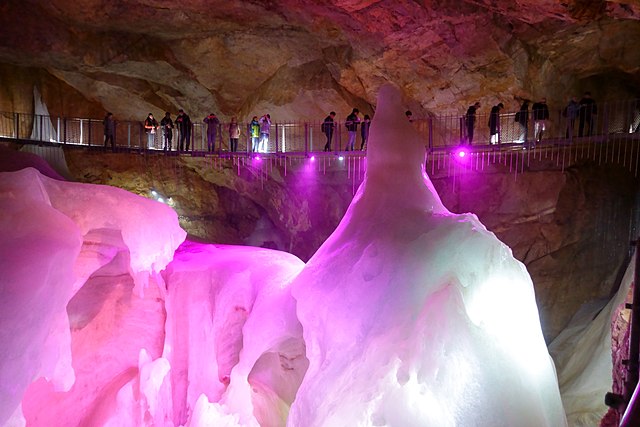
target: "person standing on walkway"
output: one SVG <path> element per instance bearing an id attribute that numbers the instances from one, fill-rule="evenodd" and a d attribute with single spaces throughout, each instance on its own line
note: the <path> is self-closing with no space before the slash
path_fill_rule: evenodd
<path id="1" fill-rule="evenodd" d="M 584 131 L 585 123 L 588 127 L 588 129 L 585 136 L 589 136 L 593 135 L 593 116 L 597 114 L 597 107 L 595 101 L 591 96 L 591 92 L 586 91 L 583 96 L 579 103 L 580 107 L 579 112 L 579 123 L 578 136 L 581 137 L 585 135 Z"/>
<path id="2" fill-rule="evenodd" d="M 230 152 L 237 152 L 238 142 L 240 135 L 240 127 L 238 123 L 237 119 L 235 116 L 231 118 L 228 131 L 229 129 Z"/>
<path id="3" fill-rule="evenodd" d="M 145 120 L 144 125 L 145 131 L 147 135 L 147 143 L 147 149 L 154 148 L 155 144 L 156 131 L 159 127 L 157 122 L 152 113 L 149 113 L 148 117 Z"/>
<path id="4" fill-rule="evenodd" d="M 324 120 L 321 126 L 321 131 L 325 134 L 326 138 L 326 143 L 324 147 L 324 152 L 329 152 L 332 150 L 331 145 L 335 127 L 335 121 L 334 119 L 336 115 L 335 111 L 331 111 L 327 117 Z"/>
<path id="5" fill-rule="evenodd" d="M 267 149 L 269 141 L 270 131 L 271 122 L 269 114 L 264 114 L 259 121 L 260 125 L 260 141 L 258 151 L 265 153 Z"/>
<path id="6" fill-rule="evenodd" d="M 475 104 L 469 107 L 466 113 L 465 118 L 466 127 L 467 133 L 467 142 L 470 146 L 472 144 L 474 136 L 474 130 L 476 118 L 477 109 L 479 109 L 481 105 L 480 102 L 476 102 Z"/>
<path id="7" fill-rule="evenodd" d="M 251 136 L 251 143 L 252 141 L 251 150 L 252 152 L 256 152 L 259 146 L 260 128 L 260 124 L 257 116 L 253 116 L 252 120 L 249 125 L 249 132 Z"/>
<path id="8" fill-rule="evenodd" d="M 348 115 L 345 122 L 345 126 L 348 132 L 349 136 L 349 140 L 345 149 L 345 151 L 349 151 L 349 149 L 354 150 L 354 146 L 356 138 L 357 129 L 358 123 L 359 125 L 360 120 L 358 116 L 359 111 L 357 108 L 353 108 L 352 113 Z"/>
<path id="9" fill-rule="evenodd" d="M 115 148 L 114 138 L 115 134 L 115 121 L 111 112 L 108 112 L 105 117 L 103 121 L 104 133 L 104 146 L 106 149 L 109 141 L 113 152 Z"/>
<path id="10" fill-rule="evenodd" d="M 546 98 L 542 98 L 539 102 L 534 103 L 532 106 L 532 112 L 534 123 L 534 138 L 537 143 L 541 142 L 543 134 L 546 129 L 546 123 L 549 118 L 549 112 L 548 107 L 546 103 Z"/>
<path id="11" fill-rule="evenodd" d="M 160 125 L 163 130 L 164 139 L 164 143 L 163 150 L 166 151 L 172 151 L 172 145 L 173 131 L 174 125 L 172 120 L 170 116 L 170 112 L 166 112 L 165 117 L 161 120 Z"/>
<path id="12" fill-rule="evenodd" d="M 192 124 L 189 116 L 185 113 L 183 109 L 180 109 L 177 117 L 175 123 L 179 131 L 180 136 L 180 140 L 179 147 L 181 152 L 185 150 L 185 141 L 186 143 L 186 151 L 189 151 L 190 146 L 191 132 L 191 128 Z"/>
<path id="13" fill-rule="evenodd" d="M 371 120 L 369 115 L 364 115 L 364 117 L 361 126 L 361 143 L 360 150 L 362 151 L 366 145 L 368 139 Z"/>
<path id="14" fill-rule="evenodd" d="M 573 96 L 563 111 L 563 116 L 567 119 L 566 126 L 566 139 L 573 139 L 575 128 L 575 122 L 579 112 L 580 106 L 575 96 Z"/>
<path id="15" fill-rule="evenodd" d="M 212 152 L 215 151 L 215 142 L 217 134 L 218 127 L 220 123 L 219 119 L 217 117 L 214 113 L 210 113 L 207 117 L 204 118 L 203 122 L 207 124 L 207 142 L 208 152 Z"/>
<path id="16" fill-rule="evenodd" d="M 490 130 L 490 144 L 498 144 L 500 141 L 500 113 L 504 106 L 502 102 L 492 107 L 490 113 L 488 125 Z"/>

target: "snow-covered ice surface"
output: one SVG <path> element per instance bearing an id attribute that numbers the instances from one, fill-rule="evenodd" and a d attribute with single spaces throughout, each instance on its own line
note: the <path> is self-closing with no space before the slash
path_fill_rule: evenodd
<path id="1" fill-rule="evenodd" d="M 399 93 L 392 87 L 382 88 L 369 142 L 367 172 L 363 183 L 338 228 L 306 265 L 291 254 L 259 248 L 201 244 L 187 241 L 174 212 L 165 205 L 109 187 L 54 181 L 32 169 L 0 174 L 0 268 L 0 426 L 241 426 L 492 426 L 565 426 L 566 422 L 554 370 L 542 336 L 531 280 L 522 264 L 472 214 L 454 215 L 446 210 L 423 171 L 424 148 L 405 116 Z"/>

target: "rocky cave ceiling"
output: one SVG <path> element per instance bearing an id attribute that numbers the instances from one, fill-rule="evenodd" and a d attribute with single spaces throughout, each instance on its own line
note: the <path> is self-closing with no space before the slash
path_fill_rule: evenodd
<path id="1" fill-rule="evenodd" d="M 640 95 L 640 0 L 563 0 L 385 0 L 285 0 L 281 1 L 155 0 L 135 1 L 115 0 L 5 0 L 0 3 L 0 111 L 33 112 L 33 86 L 38 87 L 52 114 L 101 117 L 107 109 L 121 119 L 143 119 L 149 111 L 159 114 L 183 108 L 195 118 L 214 111 L 226 119 L 270 112 L 276 120 L 321 119 L 332 109 L 345 116 L 353 105 L 371 113 L 378 88 L 383 82 L 393 81 L 406 93 L 407 105 L 416 115 L 458 113 L 478 99 L 487 108 L 501 100 L 510 111 L 517 107 L 520 96 L 535 99 L 546 95 L 552 106 L 561 107 L 569 96 L 589 89 L 597 100 L 629 99 Z"/>

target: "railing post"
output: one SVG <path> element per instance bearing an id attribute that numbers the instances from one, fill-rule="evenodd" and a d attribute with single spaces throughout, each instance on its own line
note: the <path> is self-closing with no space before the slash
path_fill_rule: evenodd
<path id="1" fill-rule="evenodd" d="M 19 136 L 19 113 L 14 113 L 14 126 L 15 138 L 17 139 L 21 138 Z"/>
<path id="2" fill-rule="evenodd" d="M 428 143 L 429 151 L 432 152 L 433 148 L 433 120 L 430 116 L 428 119 Z"/>
<path id="3" fill-rule="evenodd" d="M 92 144 L 92 130 L 91 119 L 88 119 L 88 145 L 91 146 Z"/>
<path id="4" fill-rule="evenodd" d="M 131 122 L 127 122 L 127 146 L 129 150 L 131 147 Z"/>
<path id="5" fill-rule="evenodd" d="M 305 150 L 305 156 L 308 157 L 309 151 L 309 127 L 308 123 L 305 122 L 304 126 L 304 130 Z"/>
<path id="6" fill-rule="evenodd" d="M 275 125 L 275 142 L 276 140 L 275 149 L 275 150 L 276 155 L 279 151 L 279 126 L 277 122 Z"/>

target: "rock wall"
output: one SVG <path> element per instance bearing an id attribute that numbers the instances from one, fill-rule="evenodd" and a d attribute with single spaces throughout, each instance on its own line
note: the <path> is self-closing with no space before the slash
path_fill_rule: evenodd
<path id="1" fill-rule="evenodd" d="M 632 41 L 640 39 L 640 7 L 635 1 L 523 0 L 514 3 L 492 0 L 470 1 L 312 1 L 308 0 L 264 1 L 228 1 L 160 0 L 144 3 L 126 1 L 76 0 L 72 8 L 66 0 L 11 0 L 0 3 L 0 78 L 0 110 L 29 112 L 34 85 L 38 87 L 52 111 L 74 116 L 102 118 L 105 111 L 112 111 L 119 120 L 143 120 L 149 111 L 162 118 L 162 112 L 183 108 L 196 119 L 214 111 L 225 120 L 236 115 L 242 120 L 269 112 L 275 120 L 320 120 L 332 109 L 343 119 L 355 105 L 364 115 L 373 113 L 378 87 L 389 81 L 401 87 L 416 117 L 447 113 L 459 114 L 476 101 L 482 101 L 484 114 L 500 100 L 508 111 L 516 111 L 522 97 L 537 99 L 547 97 L 551 108 L 562 109 L 569 97 L 590 89 L 598 100 L 630 99 L 640 94 L 640 53 Z"/>
<path id="2" fill-rule="evenodd" d="M 628 254 L 634 228 L 634 210 L 638 179 L 627 169 L 587 162 L 563 169 L 554 158 L 530 159 L 517 175 L 506 161 L 487 162 L 483 170 L 452 173 L 451 167 L 428 168 L 432 180 L 445 205 L 452 212 L 473 212 L 501 240 L 511 247 L 516 257 L 526 265 L 534 281 L 545 336 L 549 341 L 560 331 L 583 303 L 610 295 L 620 268 Z M 183 228 L 194 238 L 224 244 L 244 244 L 275 248 L 291 252 L 306 261 L 334 230 L 345 212 L 364 173 L 365 163 L 352 157 L 341 162 L 333 156 L 312 161 L 308 159 L 237 160 L 202 157 L 103 153 L 99 151 L 66 150 L 66 157 L 70 172 L 78 181 L 114 185 L 150 198 L 153 189 L 164 198 L 171 197 Z"/>

